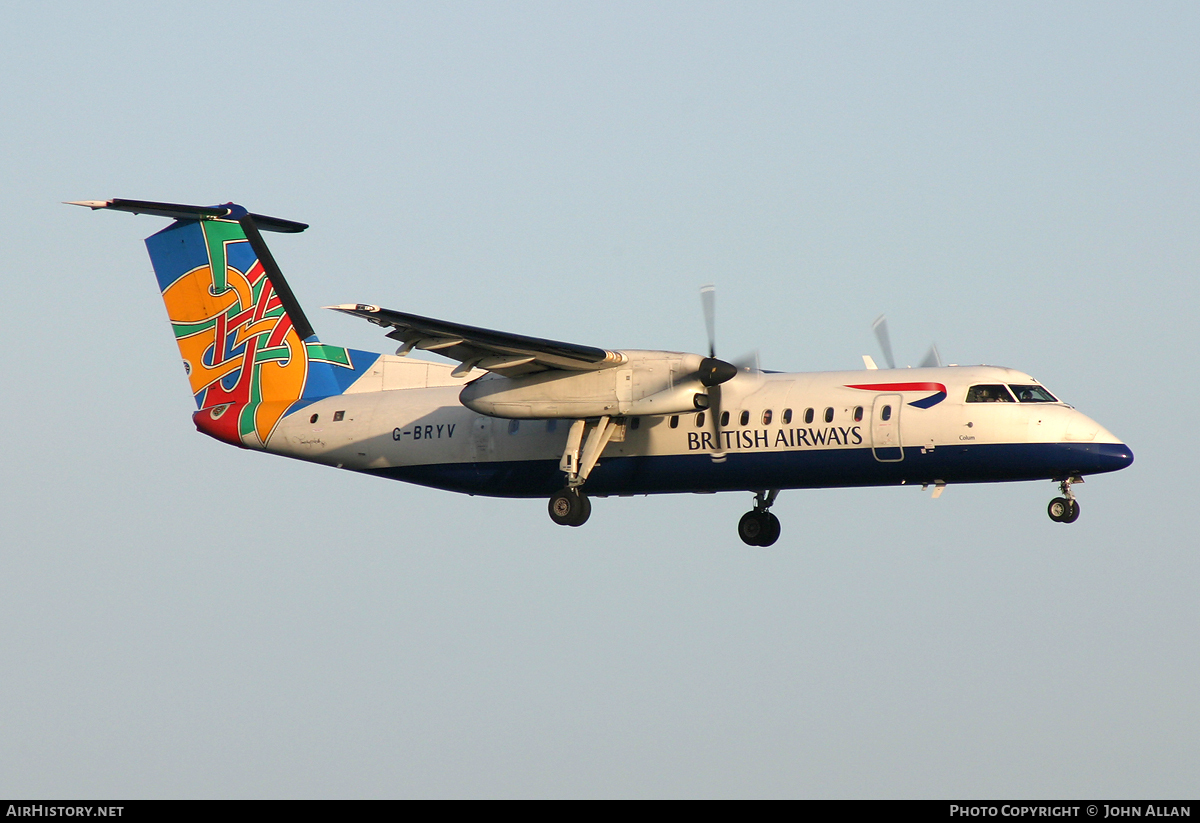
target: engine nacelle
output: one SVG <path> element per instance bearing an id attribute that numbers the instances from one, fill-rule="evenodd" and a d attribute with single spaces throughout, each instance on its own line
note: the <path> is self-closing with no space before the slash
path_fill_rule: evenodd
<path id="1" fill-rule="evenodd" d="M 478 413 L 494 417 L 522 419 L 576 419 L 623 415 L 661 415 L 687 413 L 707 406 L 707 393 L 696 374 L 704 358 L 694 354 L 624 351 L 627 361 L 618 367 L 582 372 L 549 371 L 514 377 L 488 375 L 465 386 L 459 396 L 463 405 Z"/>

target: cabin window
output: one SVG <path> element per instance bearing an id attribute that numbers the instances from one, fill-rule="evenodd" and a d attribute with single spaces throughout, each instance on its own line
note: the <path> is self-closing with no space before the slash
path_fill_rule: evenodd
<path id="1" fill-rule="evenodd" d="M 344 410 L 339 410 L 334 412 L 333 421 L 336 422 L 340 422 L 344 420 Z"/>
<path id="2" fill-rule="evenodd" d="M 768 409 L 763 412 L 762 417 L 762 425 L 766 426 L 770 424 L 773 418 L 772 410 Z"/>
<path id="3" fill-rule="evenodd" d="M 804 422 L 807 424 L 811 424 L 814 419 L 814 410 L 811 408 L 806 408 L 804 415 Z"/>
<path id="4" fill-rule="evenodd" d="M 311 415 L 310 420 L 310 424 L 316 424 L 319 418 L 319 415 L 315 413 Z"/>
<path id="5" fill-rule="evenodd" d="M 740 425 L 744 426 L 748 425 L 749 421 L 750 414 L 748 410 L 742 410 L 740 417 Z"/>
<path id="6" fill-rule="evenodd" d="M 1047 391 L 1044 387 L 1037 385 L 1010 385 L 1009 387 L 1016 395 L 1020 402 L 1058 402 L 1056 398 Z"/>
<path id="7" fill-rule="evenodd" d="M 557 419 L 550 419 L 546 421 L 546 430 L 548 433 L 552 433 L 556 431 L 557 427 Z"/>
<path id="8" fill-rule="evenodd" d="M 885 422 L 890 420 L 892 415 L 892 408 L 889 404 L 882 407 L 880 415 L 880 419 Z"/>
<path id="9" fill-rule="evenodd" d="M 705 412 L 697 412 L 695 420 L 695 424 L 698 429 L 704 426 L 705 418 Z"/>
<path id="10" fill-rule="evenodd" d="M 724 411 L 721 415 L 720 422 L 721 426 L 724 427 L 728 425 L 730 417 L 730 413 L 728 411 Z"/>
<path id="11" fill-rule="evenodd" d="M 640 429 L 640 417 L 635 417 L 630 420 L 630 429 L 635 430 Z"/>
<path id="12" fill-rule="evenodd" d="M 669 427 L 673 429 L 677 428 L 679 424 L 679 415 L 672 415 L 669 419 Z"/>
<path id="13" fill-rule="evenodd" d="M 790 424 L 792 421 L 792 410 L 789 408 L 783 411 L 782 418 L 782 422 L 785 424 Z"/>
<path id="14" fill-rule="evenodd" d="M 513 435 L 519 431 L 520 421 L 516 419 L 509 420 L 508 429 L 508 434 Z"/>
<path id="15" fill-rule="evenodd" d="M 855 422 L 861 422 L 863 418 L 863 407 L 858 406 L 853 409 L 853 418 Z"/>
<path id="16" fill-rule="evenodd" d="M 982 403 L 1015 402 L 1012 396 L 1003 384 L 986 384 L 973 386 L 968 389 L 966 403 Z"/>
<path id="17" fill-rule="evenodd" d="M 824 414 L 824 421 L 827 423 L 832 423 L 834 416 L 834 411 L 832 407 L 827 407 Z"/>

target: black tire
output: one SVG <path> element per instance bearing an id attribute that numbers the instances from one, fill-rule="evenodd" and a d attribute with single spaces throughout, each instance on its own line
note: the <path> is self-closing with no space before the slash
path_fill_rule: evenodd
<path id="1" fill-rule="evenodd" d="M 1073 500 L 1069 500 L 1069 512 L 1063 517 L 1061 522 L 1068 523 L 1073 523 L 1078 519 L 1080 512 L 1080 507 L 1077 501 Z"/>
<path id="2" fill-rule="evenodd" d="M 578 493 L 579 512 L 575 520 L 571 525 L 577 527 L 584 525 L 589 518 L 592 510 L 592 506 L 589 498 L 582 493 Z"/>
<path id="3" fill-rule="evenodd" d="M 1056 497 L 1049 504 L 1047 510 L 1050 519 L 1056 522 L 1064 522 L 1064 518 L 1070 513 L 1070 501 L 1062 497 Z"/>
<path id="4" fill-rule="evenodd" d="M 781 527 L 779 519 L 773 514 L 768 512 L 764 517 L 766 523 L 758 544 L 760 546 L 765 547 L 773 545 L 779 538 L 781 531 Z"/>
<path id="5" fill-rule="evenodd" d="M 553 495 L 549 500 L 548 511 L 551 518 L 558 525 L 577 527 L 583 525 L 589 517 L 591 512 L 590 502 L 586 496 L 573 489 L 563 489 Z"/>
<path id="6" fill-rule="evenodd" d="M 762 517 L 758 511 L 750 511 L 743 515 L 739 521 L 738 528 L 739 537 L 749 546 L 759 546 L 767 526 L 766 518 Z"/>

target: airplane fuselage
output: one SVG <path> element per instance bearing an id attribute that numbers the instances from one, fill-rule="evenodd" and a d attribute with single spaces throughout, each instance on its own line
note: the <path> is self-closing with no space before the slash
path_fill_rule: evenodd
<path id="1" fill-rule="evenodd" d="M 968 391 L 979 386 L 1038 386 L 1029 375 L 1006 368 L 974 367 L 802 373 L 741 372 L 723 386 L 723 411 L 729 416 L 717 436 L 701 411 L 667 416 L 615 416 L 616 430 L 587 481 L 588 492 L 595 496 L 657 493 L 985 482 L 1065 478 L 1121 469 L 1133 459 L 1127 447 L 1097 423 L 1064 403 L 1015 401 L 999 402 L 968 402 Z M 383 356 L 376 371 L 342 394 L 313 402 L 283 417 L 265 448 L 274 453 L 457 492 L 502 497 L 546 497 L 564 484 L 560 463 L 571 421 L 562 419 L 504 419 L 477 414 L 458 401 L 461 389 L 480 374 L 455 379 L 442 364 Z M 728 454 L 723 462 L 712 461 L 714 449 Z"/>

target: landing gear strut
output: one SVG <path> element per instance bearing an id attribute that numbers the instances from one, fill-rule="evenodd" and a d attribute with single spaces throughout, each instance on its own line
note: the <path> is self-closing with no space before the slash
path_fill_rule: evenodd
<path id="1" fill-rule="evenodd" d="M 1080 507 L 1071 489 L 1071 484 L 1077 482 L 1083 482 L 1082 477 L 1074 476 L 1060 482 L 1060 489 L 1063 496 L 1054 498 L 1048 505 L 1048 515 L 1052 521 L 1066 523 L 1073 523 L 1078 519 L 1080 512 Z"/>
<path id="2" fill-rule="evenodd" d="M 591 503 L 581 488 L 592 470 L 597 464 L 600 454 L 616 430 L 616 424 L 606 415 L 593 422 L 581 419 L 574 421 L 569 432 L 565 448 L 560 461 L 560 470 L 566 474 L 567 487 L 551 496 L 548 508 L 551 519 L 557 524 L 578 527 L 587 521 L 591 512 Z"/>
<path id="3" fill-rule="evenodd" d="M 755 508 L 743 515 L 738 524 L 738 536 L 748 545 L 766 547 L 774 544 L 780 536 L 781 528 L 778 518 L 768 511 L 778 495 L 779 489 L 756 491 Z"/>
<path id="4" fill-rule="evenodd" d="M 556 524 L 576 527 L 583 525 L 589 517 L 591 512 L 591 505 L 588 497 L 575 488 L 565 488 L 554 494 L 550 499 L 548 509 L 551 518 Z"/>

